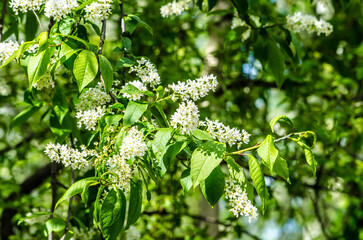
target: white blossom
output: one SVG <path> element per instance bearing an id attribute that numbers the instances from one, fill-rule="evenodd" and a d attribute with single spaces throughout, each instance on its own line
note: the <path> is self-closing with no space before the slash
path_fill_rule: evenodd
<path id="1" fill-rule="evenodd" d="M 97 107 L 105 105 L 111 101 L 111 97 L 105 91 L 101 89 L 103 87 L 100 85 L 98 85 L 94 88 L 90 88 L 79 96 L 79 100 L 80 100 L 76 105 L 76 110 L 79 111 L 84 111 L 97 108 Z"/>
<path id="2" fill-rule="evenodd" d="M 147 91 L 147 87 L 140 81 L 138 80 L 134 80 L 136 81 L 129 82 L 126 84 L 130 84 L 134 86 L 140 91 L 142 92 Z M 131 100 L 136 101 L 141 99 L 143 95 L 143 93 L 136 93 L 131 95 L 127 93 L 123 93 L 123 97 L 127 98 Z"/>
<path id="3" fill-rule="evenodd" d="M 179 107 L 176 111 L 171 117 L 171 127 L 176 128 L 180 127 L 180 133 L 183 134 L 188 134 L 197 129 L 199 121 L 199 112 L 198 108 L 193 101 L 189 101 L 180 103 Z"/>
<path id="4" fill-rule="evenodd" d="M 177 84 L 173 83 L 168 86 L 168 88 L 170 88 L 174 91 L 173 100 L 175 100 L 179 98 L 185 101 L 189 99 L 193 99 L 195 101 L 203 97 L 207 96 L 208 92 L 211 91 L 215 91 L 218 84 L 218 82 L 216 78 L 213 74 L 209 75 L 205 75 L 200 78 L 194 80 L 190 80 L 190 79 L 185 82 L 180 82 L 179 80 Z"/>
<path id="5" fill-rule="evenodd" d="M 116 181 L 116 186 L 121 189 L 125 192 L 129 192 L 129 187 L 131 176 L 131 170 L 130 166 L 125 159 L 121 155 L 117 154 L 115 154 L 107 160 L 107 165 L 109 166 L 109 170 L 117 174 L 118 178 L 118 179 L 114 177 L 111 177 L 113 181 Z"/>
<path id="6" fill-rule="evenodd" d="M 65 144 L 61 145 L 60 143 L 55 144 L 51 142 L 47 144 L 45 152 L 47 156 L 51 159 L 51 161 L 64 164 L 66 168 L 67 167 L 69 166 L 74 169 L 79 169 L 88 166 L 89 162 L 87 158 L 91 156 L 97 156 L 97 154 L 95 150 L 88 150 L 83 144 L 81 147 L 81 151 L 78 150 L 70 147 Z"/>
<path id="7" fill-rule="evenodd" d="M 0 43 L 0 64 L 3 64 L 9 57 L 13 55 L 15 51 L 17 51 L 19 47 L 19 43 L 11 40 L 7 42 L 4 42 Z"/>
<path id="8" fill-rule="evenodd" d="M 247 195 L 246 191 L 242 190 L 241 186 L 234 180 L 228 179 L 227 181 L 226 179 L 225 192 L 225 197 L 229 202 L 232 208 L 229 210 L 236 216 L 234 217 L 245 216 L 249 216 L 249 221 L 250 223 L 253 219 L 257 219 L 258 215 L 257 209 L 251 202 L 248 198 Z"/>
<path id="9" fill-rule="evenodd" d="M 206 129 L 206 130 L 214 139 L 220 141 L 218 142 L 226 143 L 231 147 L 236 144 L 238 144 L 237 145 L 239 149 L 242 143 L 248 144 L 249 140 L 250 134 L 245 131 L 244 129 L 241 131 L 236 128 L 229 128 L 231 127 L 225 125 L 217 120 L 213 121 L 206 118 L 206 120 L 199 123 L 199 125 L 208 127 Z"/>
<path id="10" fill-rule="evenodd" d="M 167 4 L 161 7 L 160 10 L 162 17 L 166 18 L 174 15 L 177 16 L 181 15 L 182 12 L 186 10 L 188 10 L 190 3 L 192 3 L 192 1 L 190 0 L 182 0 L 178 1 L 174 0 L 174 1 Z"/>
<path id="11" fill-rule="evenodd" d="M 33 86 L 34 87 L 38 90 L 46 89 L 52 87 L 52 86 L 54 83 L 53 79 L 50 73 L 48 71 L 39 81 L 34 83 Z"/>
<path id="12" fill-rule="evenodd" d="M 101 21 L 106 18 L 111 14 L 112 10 L 112 0 L 100 0 L 93 2 L 89 5 L 88 4 L 85 8 L 86 15 L 85 16 L 86 20 L 92 21 L 93 22 L 97 21 Z"/>
<path id="13" fill-rule="evenodd" d="M 139 231 L 137 230 L 135 226 L 131 226 L 126 232 L 126 239 L 129 240 L 137 240 L 141 239 L 141 235 Z"/>
<path id="14" fill-rule="evenodd" d="M 11 0 L 10 3 L 10 9 L 11 7 L 17 16 L 19 12 L 20 11 L 24 13 L 25 13 L 28 11 L 39 11 L 41 7 L 41 5 L 45 3 L 46 0 Z"/>
<path id="15" fill-rule="evenodd" d="M 287 18 L 287 28 L 294 32 L 298 33 L 303 31 L 307 31 L 309 33 L 314 33 L 316 32 L 318 36 L 323 33 L 327 36 L 331 34 L 333 30 L 333 26 L 329 23 L 321 19 L 319 21 L 315 16 L 309 15 L 305 15 L 300 12 L 297 12 L 293 14 L 295 15 L 288 15 Z"/>
<path id="16" fill-rule="evenodd" d="M 105 108 L 100 106 L 96 107 L 98 108 L 86 110 L 82 111 L 82 110 L 77 112 L 76 114 L 76 118 L 78 119 L 77 125 L 79 129 L 80 128 L 85 125 L 85 129 L 90 131 L 94 131 L 95 130 L 98 123 L 98 122 L 104 114 Z"/>
<path id="17" fill-rule="evenodd" d="M 70 14 L 72 10 L 78 6 L 77 0 L 47 0 L 44 11 L 45 16 L 49 18 L 53 17 L 55 21 L 59 21 L 64 18 L 69 14 Z"/>
<path id="18" fill-rule="evenodd" d="M 131 67 L 129 72 L 136 72 L 136 74 L 141 80 L 145 85 L 148 84 L 152 87 L 154 87 L 160 84 L 160 77 L 156 68 L 154 64 L 153 64 L 148 60 L 144 58 L 139 59 L 141 60 L 137 60 L 137 65 L 135 65 Z"/>
<path id="19" fill-rule="evenodd" d="M 96 227 L 92 226 L 94 227 L 88 228 L 85 230 L 82 228 L 78 228 L 74 227 L 73 230 L 73 236 L 69 239 L 72 240 L 93 240 L 94 236 L 98 234 Z"/>

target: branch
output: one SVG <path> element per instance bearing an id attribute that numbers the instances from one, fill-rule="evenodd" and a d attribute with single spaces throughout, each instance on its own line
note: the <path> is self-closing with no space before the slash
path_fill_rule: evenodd
<path id="1" fill-rule="evenodd" d="M 101 32 L 99 48 L 98 55 L 101 55 L 103 50 L 104 40 L 105 42 L 106 24 L 106 19 L 105 17 L 102 21 L 102 28 Z M 100 63 L 99 56 L 98 57 L 98 72 L 100 76 L 100 79 L 106 91 L 106 86 L 103 77 L 100 67 Z M 111 97 L 116 104 L 118 102 L 115 96 L 112 92 L 111 89 L 108 93 Z"/>
<path id="2" fill-rule="evenodd" d="M 0 42 L 2 41 L 3 31 L 5 17 L 7 10 L 7 4 L 8 0 L 3 0 L 3 4 L 2 13 L 0 21 Z"/>
<path id="3" fill-rule="evenodd" d="M 125 1 L 121 0 L 120 6 L 121 16 L 121 24 L 122 36 L 124 37 L 126 33 L 125 20 L 124 21 L 125 14 L 123 2 Z M 124 56 L 128 58 L 128 55 L 126 47 L 124 45 Z"/>
<path id="4" fill-rule="evenodd" d="M 64 240 L 66 237 L 67 233 L 69 230 L 69 225 L 71 214 L 72 205 L 73 199 L 74 196 L 73 196 L 71 197 L 70 197 L 68 210 L 67 217 L 66 225 L 63 236 L 62 236 L 61 240 Z M 75 181 L 75 171 L 76 170 L 72 169 L 72 179 L 71 183 L 73 184 Z M 72 140 L 72 145 L 74 146 L 73 142 Z"/>

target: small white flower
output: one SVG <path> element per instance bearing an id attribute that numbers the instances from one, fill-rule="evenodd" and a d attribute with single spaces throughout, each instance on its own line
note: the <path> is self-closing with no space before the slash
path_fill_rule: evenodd
<path id="1" fill-rule="evenodd" d="M 172 16 L 180 16 L 183 11 L 188 10 L 189 6 L 192 1 L 190 0 L 182 0 L 178 1 L 174 0 L 174 1 L 167 4 L 161 7 L 160 10 L 162 17 L 165 18 Z"/>
<path id="2" fill-rule="evenodd" d="M 93 131 L 95 130 L 98 123 L 98 122 L 104 114 L 105 108 L 100 106 L 98 108 L 83 111 L 79 111 L 76 113 L 76 117 L 78 120 L 77 124 L 78 128 L 80 128 L 84 125 L 86 130 Z"/>
<path id="3" fill-rule="evenodd" d="M 139 90 L 143 92 L 148 90 L 147 89 L 147 88 L 141 81 L 135 80 L 136 81 L 129 82 L 126 84 L 130 84 L 134 86 Z M 143 95 L 143 93 L 138 93 L 131 95 L 127 93 L 123 93 L 123 97 L 127 98 L 131 100 L 136 101 L 141 99 Z"/>
<path id="4" fill-rule="evenodd" d="M 46 0 L 11 0 L 10 3 L 10 9 L 11 7 L 17 16 L 19 11 L 25 13 L 28 11 L 36 11 L 40 10 L 41 6 L 42 5 L 44 4 Z"/>
<path id="5" fill-rule="evenodd" d="M 45 16 L 49 18 L 53 17 L 55 21 L 59 21 L 66 17 L 69 13 L 70 14 L 72 10 L 78 6 L 77 0 L 47 0 L 44 11 Z"/>
<path id="6" fill-rule="evenodd" d="M 4 42 L 0 43 L 0 64 L 3 64 L 10 56 L 14 54 L 14 52 L 18 50 L 19 46 L 19 43 L 11 40 L 7 42 Z"/>
<path id="7" fill-rule="evenodd" d="M 149 84 L 152 88 L 160 84 L 160 77 L 156 68 L 154 64 L 153 64 L 148 60 L 144 58 L 139 59 L 141 60 L 137 60 L 137 65 L 135 65 L 131 67 L 129 72 L 136 72 L 136 75 L 140 78 L 141 82 L 145 84 L 145 85 Z"/>
<path id="8" fill-rule="evenodd" d="M 100 0 L 93 2 L 89 5 L 88 4 L 85 8 L 86 15 L 85 16 L 86 20 L 88 20 L 92 22 L 99 21 L 101 21 L 106 18 L 111 14 L 112 10 L 112 0 Z"/>
<path id="9" fill-rule="evenodd" d="M 307 31 L 308 33 L 312 33 L 316 32 L 318 36 L 323 33 L 327 36 L 331 34 L 333 31 L 333 26 L 329 23 L 323 20 L 318 20 L 315 16 L 309 15 L 305 15 L 300 12 L 297 12 L 293 14 L 295 15 L 288 15 L 286 19 L 287 19 L 287 28 L 294 32 L 298 33 L 303 31 Z"/>
<path id="10" fill-rule="evenodd" d="M 185 102 L 182 102 L 179 106 L 179 107 L 176 111 L 171 117 L 171 127 L 176 128 L 180 127 L 180 133 L 183 134 L 188 134 L 197 129 L 199 121 L 199 112 L 198 108 L 193 101 L 189 101 Z"/>

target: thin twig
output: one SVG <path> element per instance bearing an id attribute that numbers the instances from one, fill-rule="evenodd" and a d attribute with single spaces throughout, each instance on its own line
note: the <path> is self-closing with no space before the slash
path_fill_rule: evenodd
<path id="1" fill-rule="evenodd" d="M 49 36 L 52 26 L 53 28 L 54 22 L 54 18 L 52 17 L 51 16 L 50 21 L 48 27 L 48 36 Z"/>
<path id="2" fill-rule="evenodd" d="M 125 1 L 121 0 L 120 6 L 121 16 L 121 24 L 122 36 L 124 37 L 126 33 L 125 21 L 124 17 L 125 19 L 125 14 L 123 2 Z M 124 52 L 124 56 L 128 58 L 128 55 L 126 47 L 124 46 L 123 48 Z"/>
<path id="3" fill-rule="evenodd" d="M 50 218 L 53 218 L 54 216 L 55 207 L 56 203 L 57 195 L 57 182 L 58 182 L 56 178 L 57 170 L 57 164 L 56 162 L 52 162 L 51 165 L 51 182 L 52 196 L 51 209 L 51 213 Z M 48 240 L 53 240 L 53 232 L 50 232 L 48 236 Z"/>
<path id="4" fill-rule="evenodd" d="M 35 15 L 40 27 L 41 31 L 44 32 L 44 30 L 41 23 L 39 18 L 35 11 L 33 10 L 32 10 L 34 14 Z"/>
<path id="5" fill-rule="evenodd" d="M 2 13 L 0 21 L 0 42 L 2 41 L 3 31 L 5 17 L 7 10 L 7 4 L 8 0 L 3 0 L 3 4 Z"/>
<path id="6" fill-rule="evenodd" d="M 102 21 L 102 28 L 101 32 L 99 48 L 98 55 L 98 62 L 99 68 L 98 66 L 98 71 L 100 78 L 102 84 L 106 91 L 106 86 L 104 81 L 100 66 L 100 63 L 99 56 L 102 54 L 104 42 L 105 41 L 106 27 L 106 19 L 105 17 Z M 110 95 L 114 102 L 118 102 L 117 99 L 111 90 L 107 93 Z"/>

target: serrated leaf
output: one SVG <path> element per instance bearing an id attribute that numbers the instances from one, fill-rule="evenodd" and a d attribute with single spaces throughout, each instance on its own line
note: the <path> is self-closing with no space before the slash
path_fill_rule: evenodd
<path id="1" fill-rule="evenodd" d="M 271 41 L 269 44 L 268 53 L 268 65 L 275 79 L 276 83 L 280 89 L 284 81 L 284 77 L 283 73 L 284 69 L 284 58 L 279 47 L 278 47 L 276 43 Z"/>
<path id="2" fill-rule="evenodd" d="M 160 158 L 159 157 L 160 175 L 162 178 L 172 164 L 173 166 L 173 163 L 178 153 L 184 149 L 187 145 L 187 142 L 176 142 L 172 144 L 167 146 L 164 150 Z"/>
<path id="3" fill-rule="evenodd" d="M 98 182 L 92 181 L 88 181 L 84 187 L 81 194 L 82 201 L 85 203 L 85 207 L 87 207 L 89 193 L 88 192 L 90 186 L 93 186 L 99 184 Z"/>
<path id="4" fill-rule="evenodd" d="M 28 73 L 29 82 L 29 86 L 30 88 L 41 79 L 42 76 L 46 73 L 48 65 L 50 61 L 50 54 L 49 49 L 47 49 L 30 58 L 27 69 Z"/>
<path id="5" fill-rule="evenodd" d="M 182 172 L 180 182 L 184 191 L 184 194 L 186 194 L 190 189 L 193 185 L 192 180 L 190 174 L 190 169 L 186 169 Z"/>
<path id="6" fill-rule="evenodd" d="M 28 108 L 19 113 L 11 122 L 10 124 L 10 128 L 12 128 L 16 126 L 20 125 L 24 123 L 36 112 L 41 108 L 38 106 L 32 106 Z"/>
<path id="7" fill-rule="evenodd" d="M 170 127 L 170 124 L 166 115 L 164 112 L 162 105 L 158 103 L 155 103 L 151 109 L 152 114 L 157 120 L 159 124 L 159 125 L 163 126 Z"/>
<path id="8" fill-rule="evenodd" d="M 196 129 L 196 130 L 192 132 L 192 135 L 198 139 L 201 140 L 214 141 L 213 137 L 207 132 L 199 129 Z"/>
<path id="9" fill-rule="evenodd" d="M 262 209 L 264 214 L 269 196 L 265 182 L 264 176 L 259 164 L 256 158 L 251 155 L 249 155 L 249 164 L 250 174 L 256 190 L 260 198 L 263 205 Z"/>
<path id="10" fill-rule="evenodd" d="M 140 24 L 143 28 L 144 27 L 148 30 L 151 35 L 153 35 L 153 31 L 151 27 L 145 22 L 141 20 L 138 16 L 132 14 L 128 14 L 128 16 L 137 21 L 139 25 Z"/>
<path id="11" fill-rule="evenodd" d="M 135 62 L 128 58 L 125 58 L 124 56 L 124 58 L 117 60 L 115 67 L 116 68 L 130 67 L 134 65 L 135 63 Z"/>
<path id="12" fill-rule="evenodd" d="M 275 124 L 279 121 L 283 121 L 290 125 L 294 128 L 294 125 L 292 121 L 288 117 L 284 115 L 279 115 L 281 116 L 278 116 L 272 119 L 270 122 L 271 131 L 274 133 L 274 128 Z"/>
<path id="13" fill-rule="evenodd" d="M 262 159 L 263 164 L 267 167 L 268 167 L 271 173 L 272 174 L 273 174 L 273 170 L 276 159 L 278 155 L 278 151 L 274 145 L 274 140 L 272 136 L 270 135 L 268 135 L 257 150 L 258 154 Z"/>
<path id="14" fill-rule="evenodd" d="M 214 168 L 218 166 L 223 159 L 225 155 L 226 148 L 225 144 L 217 142 L 207 142 L 200 145 L 193 153 L 191 159 L 191 177 L 193 182 L 193 186 L 196 187 L 199 183 L 207 178 L 214 169 Z"/>
<path id="15" fill-rule="evenodd" d="M 130 202 L 128 212 L 126 228 L 127 229 L 133 224 L 135 223 L 140 216 L 141 212 L 142 202 L 142 181 L 140 180 L 136 180 L 132 179 L 130 183 L 131 188 L 130 193 Z"/>
<path id="16" fill-rule="evenodd" d="M 154 153 L 156 157 L 160 157 L 169 141 L 172 135 L 173 129 L 171 128 L 160 128 L 155 135 L 155 139 L 152 142 L 152 148 Z"/>
<path id="17" fill-rule="evenodd" d="M 99 178 L 97 177 L 89 177 L 80 180 L 71 185 L 64 194 L 58 201 L 56 204 L 55 208 L 62 202 L 68 199 L 73 196 L 82 192 L 85 186 L 89 181 L 98 182 Z"/>
<path id="18" fill-rule="evenodd" d="M 108 236 L 110 233 L 110 228 L 112 225 L 118 218 L 121 213 L 121 201 L 117 193 L 114 189 L 111 189 L 107 195 L 101 207 L 100 218 L 100 224 L 102 232 L 104 236 Z"/>
<path id="19" fill-rule="evenodd" d="M 143 92 L 138 89 L 138 88 L 131 84 L 126 84 L 120 92 L 121 93 L 126 93 L 130 95 L 140 94 Z"/>
<path id="20" fill-rule="evenodd" d="M 123 120 L 124 126 L 130 126 L 138 120 L 148 108 L 148 104 L 146 103 L 141 103 L 130 101 L 127 106 L 125 112 L 124 118 Z"/>
<path id="21" fill-rule="evenodd" d="M 200 183 L 200 187 L 205 198 L 211 206 L 214 206 L 219 200 L 220 199 L 224 192 L 225 182 L 225 178 L 220 166 L 217 166 L 205 180 Z"/>
<path id="22" fill-rule="evenodd" d="M 279 156 L 276 159 L 273 170 L 274 170 L 275 173 L 280 176 L 284 179 L 289 183 L 291 184 L 289 177 L 289 171 L 288 167 L 287 162 L 286 160 Z"/>
<path id="23" fill-rule="evenodd" d="M 122 39 L 123 45 L 126 50 L 126 51 L 130 51 L 131 49 L 131 45 L 132 43 L 130 39 L 126 37 L 122 37 Z"/>
<path id="24" fill-rule="evenodd" d="M 98 72 L 98 64 L 97 59 L 94 53 L 90 51 L 86 50 L 83 50 L 77 57 L 76 59 L 75 59 L 73 72 L 76 79 L 79 90 L 79 92 L 81 92 L 83 88 L 93 81 L 96 76 Z"/>
<path id="25" fill-rule="evenodd" d="M 116 240 L 120 233 L 124 231 L 124 224 L 126 213 L 126 199 L 124 194 L 119 188 L 117 192 L 118 201 L 120 205 L 120 212 L 119 216 L 115 219 L 114 223 L 108 228 L 110 229 L 109 234 L 110 234 L 107 240 Z"/>
<path id="26" fill-rule="evenodd" d="M 100 68 L 106 89 L 107 94 L 110 90 L 112 86 L 113 82 L 113 69 L 111 64 L 108 60 L 107 58 L 102 55 L 99 55 L 100 67 Z"/>
<path id="27" fill-rule="evenodd" d="M 311 166 L 314 178 L 316 178 L 316 167 L 317 163 L 313 154 L 309 146 L 308 146 L 304 143 L 300 141 L 297 141 L 297 144 L 303 148 L 305 156 L 307 163 Z"/>

